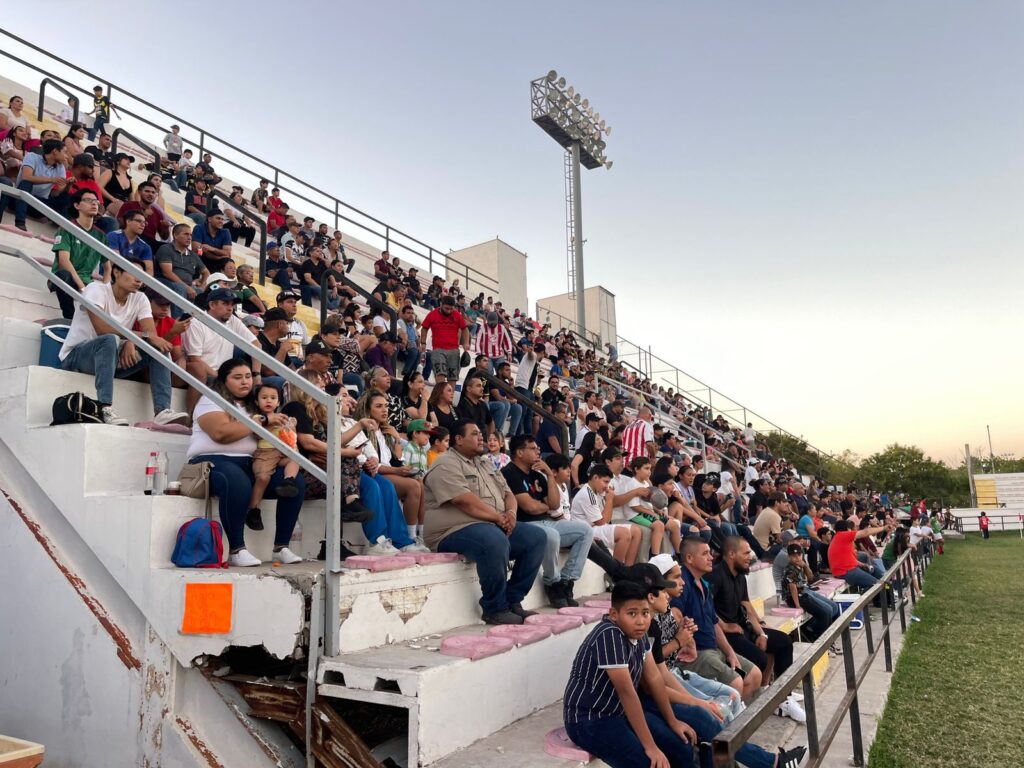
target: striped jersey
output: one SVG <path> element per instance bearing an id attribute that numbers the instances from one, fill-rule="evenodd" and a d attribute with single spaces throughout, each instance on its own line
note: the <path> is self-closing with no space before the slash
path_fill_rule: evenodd
<path id="1" fill-rule="evenodd" d="M 654 428 L 652 423 L 638 419 L 623 430 L 622 435 L 622 447 L 627 465 L 633 459 L 640 456 L 648 456 L 646 444 L 654 442 Z"/>
<path id="2" fill-rule="evenodd" d="M 644 660 L 649 649 L 647 636 L 637 641 L 630 640 L 620 628 L 606 615 L 579 647 L 573 663 L 564 695 L 563 714 L 565 724 L 585 722 L 598 719 L 624 715 L 624 708 L 605 669 L 628 668 L 634 687 L 639 687 Z"/>
<path id="3" fill-rule="evenodd" d="M 476 335 L 476 345 L 477 353 L 486 355 L 492 359 L 499 357 L 506 357 L 511 354 L 513 347 L 512 339 L 506 327 L 499 323 L 492 327 L 485 322 Z"/>

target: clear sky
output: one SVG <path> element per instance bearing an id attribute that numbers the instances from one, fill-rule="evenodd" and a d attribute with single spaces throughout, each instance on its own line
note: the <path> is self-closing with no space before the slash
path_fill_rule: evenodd
<path id="1" fill-rule="evenodd" d="M 954 461 L 965 442 L 981 446 L 990 423 L 996 452 L 1024 453 L 1023 365 L 1020 352 L 1024 182 L 1024 5 L 1011 1 L 540 3 L 423 2 L 145 3 L 105 0 L 102 18 L 90 4 L 48 1 L 57 18 L 42 34 L 36 21 L 7 14 L 4 25 L 299 175 L 443 250 L 499 237 L 529 254 L 530 300 L 565 291 L 564 214 L 561 150 L 529 120 L 528 81 L 555 68 L 582 92 L 614 128 L 606 150 L 615 168 L 586 172 L 583 182 L 587 285 L 602 284 L 617 295 L 618 331 L 821 448 L 871 453 L 894 441 L 917 444 L 937 458 Z M 163 28 L 156 49 L 144 48 L 144 31 Z"/>

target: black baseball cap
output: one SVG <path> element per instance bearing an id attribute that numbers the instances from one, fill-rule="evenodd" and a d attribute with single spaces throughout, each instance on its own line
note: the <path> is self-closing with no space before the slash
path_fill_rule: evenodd
<path id="1" fill-rule="evenodd" d="M 326 345 L 327 344 L 320 339 L 315 339 L 305 346 L 305 352 L 306 356 L 313 354 L 322 354 L 330 356 L 332 352 L 331 348 Z"/>
<path id="2" fill-rule="evenodd" d="M 289 320 L 284 310 L 278 307 L 271 307 L 263 315 L 264 323 L 285 320 Z"/>
<path id="3" fill-rule="evenodd" d="M 390 332 L 384 332 L 378 336 L 378 343 L 390 342 L 391 343 L 397 343 L 397 339 L 395 335 Z"/>
<path id="4" fill-rule="evenodd" d="M 276 302 L 279 303 L 289 299 L 293 299 L 297 300 L 301 297 L 296 292 L 289 290 L 285 290 L 280 292 L 279 292 L 276 298 Z"/>
<path id="5" fill-rule="evenodd" d="M 240 297 L 233 291 L 223 288 L 219 288 L 212 291 L 208 294 L 208 302 L 217 301 L 226 301 L 234 303 L 237 303 L 241 301 Z"/>
<path id="6" fill-rule="evenodd" d="M 790 555 L 803 555 L 804 551 L 803 547 L 799 544 L 794 543 L 787 546 L 787 553 Z"/>
<path id="7" fill-rule="evenodd" d="M 677 583 L 666 579 L 657 566 L 647 563 L 640 563 L 625 568 L 619 580 L 630 581 L 641 585 L 651 591 L 659 591 L 676 587 Z"/>

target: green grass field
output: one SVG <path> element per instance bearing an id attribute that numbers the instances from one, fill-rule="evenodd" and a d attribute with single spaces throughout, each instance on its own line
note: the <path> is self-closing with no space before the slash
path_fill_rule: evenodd
<path id="1" fill-rule="evenodd" d="M 944 556 L 935 558 L 926 575 L 925 597 L 915 612 L 923 621 L 911 624 L 899 657 L 885 711 L 870 753 L 869 768 L 1019 768 L 1024 765 L 1024 543 L 1017 532 L 997 533 L 987 542 L 974 532 L 964 541 L 950 541 Z"/>

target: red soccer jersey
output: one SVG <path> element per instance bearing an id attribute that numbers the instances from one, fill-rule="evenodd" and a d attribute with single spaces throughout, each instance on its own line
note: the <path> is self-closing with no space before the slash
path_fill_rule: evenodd
<path id="1" fill-rule="evenodd" d="M 857 531 L 842 531 L 834 534 L 833 539 L 828 550 L 828 559 L 832 575 L 837 578 L 841 578 L 849 571 L 859 566 L 854 546 Z"/>
<path id="2" fill-rule="evenodd" d="M 431 330 L 432 336 L 432 348 L 439 350 L 451 350 L 458 348 L 460 331 L 467 327 L 466 320 L 459 311 L 454 310 L 448 315 L 443 314 L 439 309 L 433 309 L 427 315 L 422 324 L 422 329 Z"/>

